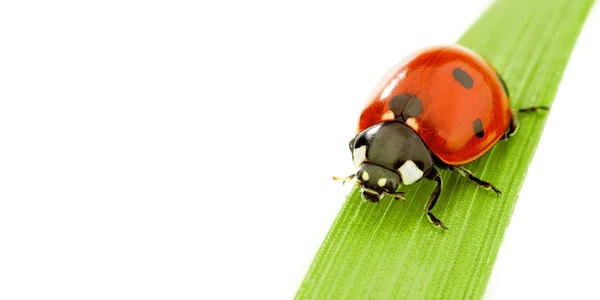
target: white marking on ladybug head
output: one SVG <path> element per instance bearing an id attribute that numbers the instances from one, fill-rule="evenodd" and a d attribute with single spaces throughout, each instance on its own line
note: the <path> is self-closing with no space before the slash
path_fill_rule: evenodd
<path id="1" fill-rule="evenodd" d="M 361 177 L 363 181 L 368 181 L 369 179 L 369 174 L 365 171 L 364 170 Z"/>
<path id="2" fill-rule="evenodd" d="M 417 165 L 411 160 L 408 160 L 398 169 L 401 175 L 403 183 L 406 185 L 409 185 L 416 182 L 421 179 L 424 173 L 423 171 L 419 169 Z"/>
<path id="3" fill-rule="evenodd" d="M 380 178 L 377 183 L 379 185 L 377 186 L 384 187 L 387 182 L 387 178 Z"/>
<path id="4" fill-rule="evenodd" d="M 353 161 L 356 168 L 358 168 L 365 160 L 366 162 L 366 154 L 367 146 L 365 145 L 361 146 L 361 147 L 354 149 L 353 154 Z"/>

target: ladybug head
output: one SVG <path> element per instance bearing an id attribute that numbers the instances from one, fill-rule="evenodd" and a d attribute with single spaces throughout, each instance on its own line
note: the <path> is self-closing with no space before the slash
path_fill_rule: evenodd
<path id="1" fill-rule="evenodd" d="M 375 202 L 387 194 L 397 196 L 402 193 L 395 192 L 401 184 L 409 185 L 418 181 L 433 168 L 433 161 L 430 153 L 416 132 L 401 122 L 393 121 L 388 121 L 371 126 L 358 134 L 349 144 L 357 172 L 357 184 L 362 188 L 363 198 Z"/>
<path id="2" fill-rule="evenodd" d="M 370 201 L 375 202 L 379 201 L 385 194 L 394 194 L 400 185 L 400 177 L 398 173 L 378 165 L 366 162 L 361 164 L 356 174 L 357 178 L 358 184 L 361 187 L 363 198 Z"/>

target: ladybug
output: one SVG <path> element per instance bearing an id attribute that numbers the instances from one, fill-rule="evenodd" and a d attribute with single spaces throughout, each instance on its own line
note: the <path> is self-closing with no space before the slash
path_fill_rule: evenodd
<path id="1" fill-rule="evenodd" d="M 547 107 L 533 107 L 521 109 L 510 109 L 508 88 L 499 73 L 485 60 L 473 51 L 458 45 L 433 46 L 418 52 L 392 68 L 375 89 L 367 101 L 359 119 L 357 133 L 349 145 L 357 172 L 346 179 L 356 178 L 356 183 L 361 189 L 363 199 L 376 203 L 387 194 L 404 201 L 404 193 L 396 191 L 403 185 L 411 185 L 424 178 L 437 183 L 425 206 L 425 212 L 435 227 L 448 228 L 431 213 L 442 190 L 442 178 L 437 168 L 453 170 L 481 186 L 500 194 L 500 190 L 490 183 L 478 178 L 462 166 L 479 158 L 501 140 L 507 138 L 516 132 L 518 125 L 518 113 L 548 109 Z"/>

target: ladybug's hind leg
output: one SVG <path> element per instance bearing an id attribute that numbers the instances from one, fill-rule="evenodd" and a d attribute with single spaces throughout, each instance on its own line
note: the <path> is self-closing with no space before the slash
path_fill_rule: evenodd
<path id="1" fill-rule="evenodd" d="M 509 128 L 505 133 L 502 138 L 503 139 L 507 139 L 511 136 L 515 134 L 518 128 L 519 123 L 518 116 L 518 110 L 514 110 L 513 108 L 512 112 L 512 116 L 511 121 L 509 125 Z"/>
<path id="2" fill-rule="evenodd" d="M 519 122 L 518 117 L 519 113 L 536 112 L 540 110 L 545 110 L 545 111 L 549 110 L 549 106 L 537 106 L 533 107 L 529 107 L 518 109 L 512 109 L 512 115 L 511 124 L 510 122 L 509 128 L 505 133 L 502 139 L 506 139 L 515 134 L 518 128 Z"/>
<path id="3" fill-rule="evenodd" d="M 428 218 L 436 227 L 440 227 L 443 229 L 448 229 L 442 222 L 431 213 L 431 211 L 434 207 L 440 195 L 442 186 L 442 182 L 440 173 L 434 168 L 429 173 L 428 179 L 434 180 L 438 183 L 436 187 L 430 196 L 425 206 L 425 212 Z"/>
<path id="4" fill-rule="evenodd" d="M 454 170 L 458 171 L 459 174 L 466 178 L 487 189 L 491 189 L 492 190 L 498 194 L 501 194 L 501 191 L 496 187 L 490 183 L 482 180 L 474 176 L 473 173 L 466 169 L 462 167 L 450 167 L 450 170 Z"/>

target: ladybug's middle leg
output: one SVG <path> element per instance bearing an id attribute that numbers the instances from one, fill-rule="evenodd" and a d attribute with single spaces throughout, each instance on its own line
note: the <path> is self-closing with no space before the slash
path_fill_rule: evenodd
<path id="1" fill-rule="evenodd" d="M 500 190 L 490 183 L 482 180 L 474 176 L 473 173 L 466 169 L 462 167 L 450 167 L 450 170 L 454 170 L 458 171 L 459 174 L 468 179 L 487 189 L 491 189 L 498 194 L 502 194 Z"/>

